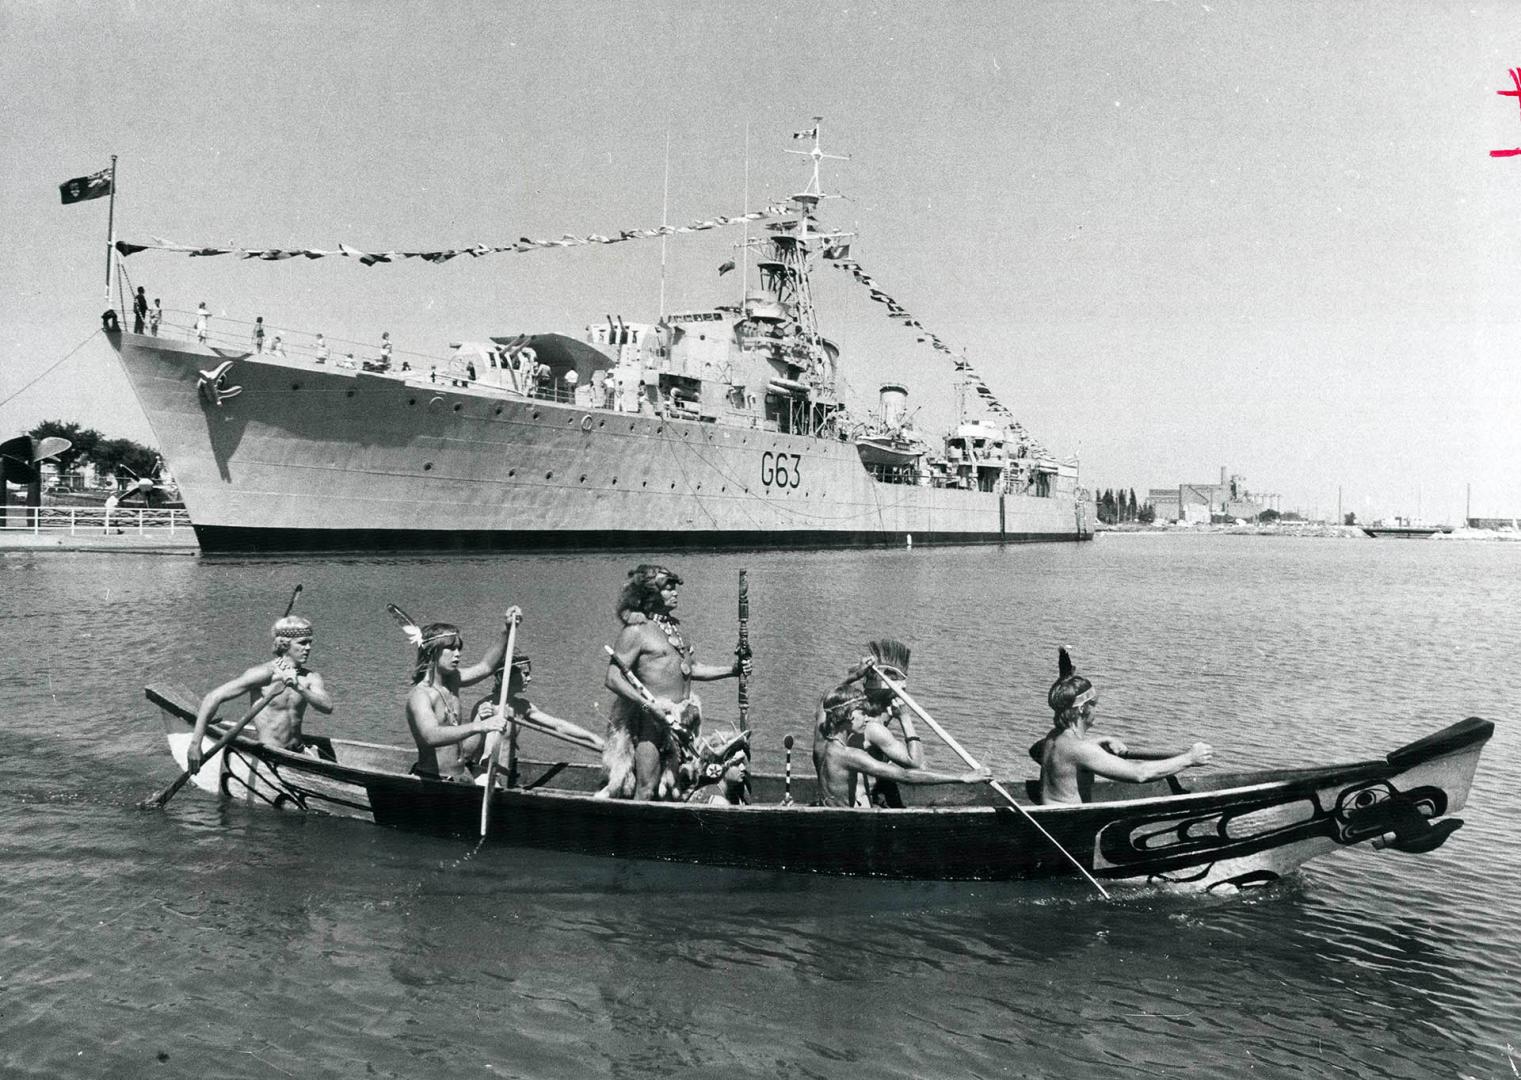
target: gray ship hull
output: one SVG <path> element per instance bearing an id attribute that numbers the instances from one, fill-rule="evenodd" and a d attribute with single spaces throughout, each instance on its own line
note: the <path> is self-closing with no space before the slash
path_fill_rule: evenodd
<path id="1" fill-rule="evenodd" d="M 316 366 L 309 361 L 250 356 L 178 340 L 116 332 L 108 334 L 177 482 L 205 553 L 302 551 L 838 546 L 1086 540 L 1093 536 L 1071 477 L 1060 477 L 1049 496 L 882 483 L 868 474 L 853 443 L 766 430 L 578 407 L 420 378 Z M 201 375 L 232 359 L 220 392 Z"/>

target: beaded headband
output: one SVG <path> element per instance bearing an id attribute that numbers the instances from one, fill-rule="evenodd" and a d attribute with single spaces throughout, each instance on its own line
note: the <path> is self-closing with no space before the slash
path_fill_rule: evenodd
<path id="1" fill-rule="evenodd" d="M 272 638 L 295 640 L 314 636 L 311 622 L 304 618 L 296 616 L 285 616 L 276 622 L 271 631 Z"/>

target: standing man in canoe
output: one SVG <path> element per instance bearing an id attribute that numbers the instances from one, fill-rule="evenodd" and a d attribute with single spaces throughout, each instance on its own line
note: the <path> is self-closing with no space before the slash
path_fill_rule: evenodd
<path id="1" fill-rule="evenodd" d="M 313 628 L 309 620 L 299 616 L 287 615 L 276 622 L 272 629 L 274 660 L 250 668 L 238 677 L 214 689 L 201 700 L 187 754 L 187 767 L 194 773 L 202 765 L 202 742 L 209 724 L 222 704 L 246 693 L 251 705 L 277 686 L 284 687 L 254 719 L 259 742 L 270 747 L 298 752 L 302 749 L 301 726 L 308 703 L 324 714 L 332 713 L 333 703 L 320 674 L 307 668 L 313 642 Z"/>
<path id="2" fill-rule="evenodd" d="M 1214 753 L 1211 745 L 1196 741 L 1188 751 L 1163 759 L 1141 761 L 1125 759 L 1125 744 L 1111 737 L 1096 737 L 1089 735 L 1099 698 L 1090 681 L 1076 673 L 1067 649 L 1059 648 L 1059 677 L 1048 692 L 1048 702 L 1055 715 L 1053 729 L 1031 748 L 1031 755 L 1041 762 L 1041 805 L 1079 804 L 1089 802 L 1094 775 L 1138 784 L 1171 776 L 1189 767 L 1210 763 Z"/>
<path id="3" fill-rule="evenodd" d="M 749 672 L 750 658 L 737 656 L 734 664 L 725 666 L 696 663 L 695 650 L 685 639 L 675 612 L 681 578 L 664 566 L 643 564 L 630 571 L 619 600 L 618 613 L 622 628 L 613 650 L 616 658 L 609 666 L 604 685 L 614 694 L 604 758 L 609 778 L 598 796 L 647 800 L 675 796 L 682 741 L 695 738 L 701 723 L 701 703 L 692 690 L 692 682 L 730 678 Z M 619 661 L 643 684 L 654 699 L 650 704 L 620 670 Z"/>
<path id="4" fill-rule="evenodd" d="M 407 700 L 407 721 L 418 750 L 418 759 L 410 771 L 424 778 L 473 781 L 473 767 L 480 762 L 488 733 L 502 731 L 506 721 L 493 717 L 488 720 L 461 723 L 459 690 L 487 678 L 503 664 L 511 625 L 522 622 L 521 610 L 514 605 L 505 612 L 502 632 L 480 661 L 462 668 L 463 637 L 455 624 L 437 622 L 424 626 L 417 632 L 413 688 Z"/>
<path id="5" fill-rule="evenodd" d="M 816 712 L 814 755 L 816 772 L 820 767 L 820 758 L 826 739 L 822 734 L 830 701 L 837 708 L 848 708 L 850 722 L 843 734 L 847 746 L 864 751 L 879 761 L 886 761 L 905 769 L 920 769 L 924 763 L 921 737 L 916 731 L 911 711 L 903 709 L 893 693 L 881 679 L 879 669 L 906 685 L 910 653 L 908 645 L 893 639 L 880 639 L 868 643 L 869 654 L 848 672 L 846 680 L 822 698 Z M 860 781 L 855 788 L 860 805 L 902 806 L 893 779 L 872 776 Z M 904 734 L 900 741 L 889 726 L 896 718 Z"/>

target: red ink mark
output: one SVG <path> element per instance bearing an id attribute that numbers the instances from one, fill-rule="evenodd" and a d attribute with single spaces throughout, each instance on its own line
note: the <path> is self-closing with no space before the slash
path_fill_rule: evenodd
<path id="1" fill-rule="evenodd" d="M 1521 107 L 1521 68 L 1508 70 L 1516 89 L 1496 91 L 1498 96 L 1510 96 L 1518 99 L 1518 107 Z"/>
<path id="2" fill-rule="evenodd" d="M 1515 89 L 1495 91 L 1498 96 L 1509 96 L 1517 99 L 1518 108 L 1521 108 L 1521 67 L 1507 70 Z M 1488 151 L 1491 158 L 1504 158 L 1521 156 L 1521 147 L 1509 149 Z"/>

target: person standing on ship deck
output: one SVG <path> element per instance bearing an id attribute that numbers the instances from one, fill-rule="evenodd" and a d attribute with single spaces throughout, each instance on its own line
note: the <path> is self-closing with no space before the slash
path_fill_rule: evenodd
<path id="1" fill-rule="evenodd" d="M 319 332 L 316 337 L 315 356 L 315 363 L 320 364 L 326 364 L 329 357 L 329 347 L 327 342 L 323 333 Z"/>
<path id="2" fill-rule="evenodd" d="M 133 309 L 134 317 L 133 332 L 140 334 L 144 332 L 144 325 L 148 312 L 148 304 L 144 287 L 138 286 L 133 299 Z"/>
<path id="3" fill-rule="evenodd" d="M 479 763 L 489 733 L 503 730 L 506 719 L 460 723 L 459 690 L 487 678 L 503 664 L 511 625 L 522 622 L 521 610 L 514 605 L 506 611 L 500 637 L 477 663 L 462 668 L 463 639 L 457 627 L 448 623 L 433 623 L 423 627 L 416 651 L 413 686 L 407 701 L 407 721 L 418 750 L 418 759 L 410 771 L 425 778 L 472 781 L 474 765 Z"/>
<path id="4" fill-rule="evenodd" d="M 204 301 L 198 305 L 196 314 L 195 329 L 198 343 L 204 344 L 207 340 L 209 325 L 209 312 Z"/>
<path id="5" fill-rule="evenodd" d="M 154 336 L 158 336 L 163 314 L 161 306 L 161 299 L 155 298 L 149 318 L 149 325 L 150 333 Z"/>
<path id="6" fill-rule="evenodd" d="M 392 352 L 392 345 L 390 341 L 388 332 L 383 332 L 380 350 L 380 371 L 387 371 L 391 368 Z"/>
<path id="7" fill-rule="evenodd" d="M 681 577 L 663 566 L 643 564 L 630 571 L 619 601 L 618 615 L 623 625 L 613 652 L 654 697 L 650 704 L 623 675 L 616 661 L 609 664 L 604 685 L 615 695 L 610 715 L 605 760 L 609 779 L 598 795 L 646 800 L 676 795 L 676 775 L 681 756 L 681 739 L 695 738 L 701 723 L 701 702 L 692 691 L 691 683 L 736 677 L 751 670 L 750 656 L 738 656 L 730 667 L 696 663 L 694 648 L 686 642 L 675 614 Z"/>
<path id="8" fill-rule="evenodd" d="M 257 316 L 252 333 L 252 338 L 255 354 L 262 354 L 264 350 L 265 330 L 262 316 Z"/>
<path id="9" fill-rule="evenodd" d="M 201 700 L 187 754 L 187 765 L 192 772 L 199 770 L 202 762 L 202 744 L 207 728 L 221 705 L 246 692 L 251 705 L 273 688 L 284 687 L 253 720 L 260 744 L 294 752 L 302 751 L 301 727 L 308 704 L 324 714 L 332 713 L 333 703 L 320 674 L 306 667 L 312 650 L 313 630 L 311 622 L 303 617 L 287 615 L 276 622 L 272 629 L 274 660 L 250 668 L 238 677 L 214 689 Z"/>

